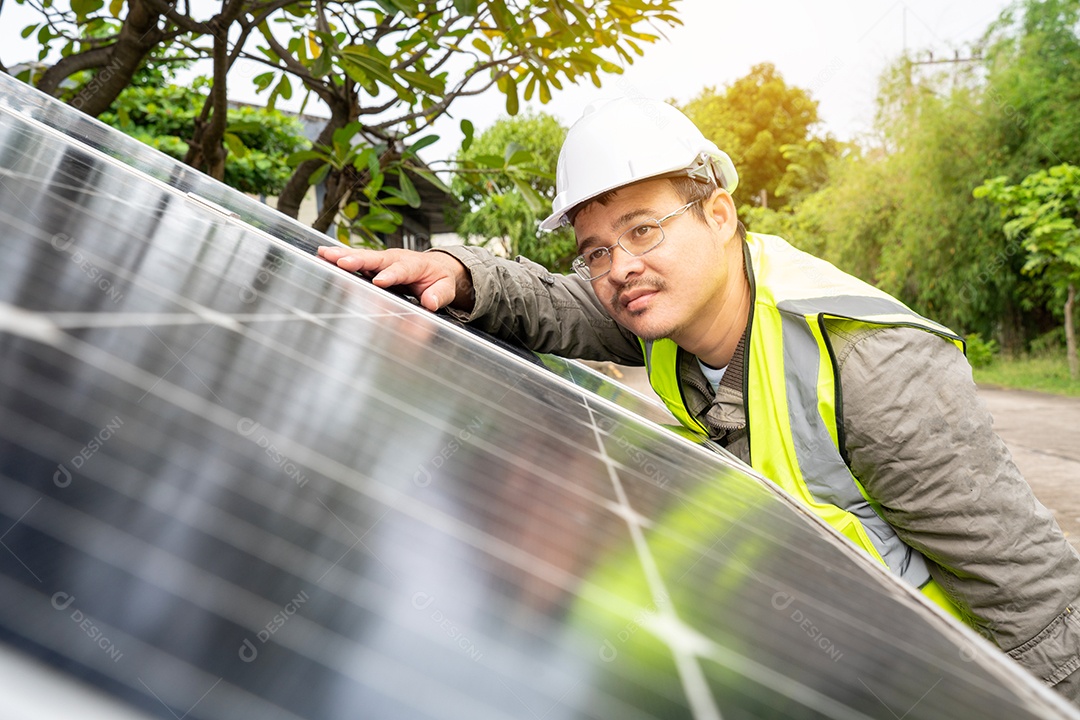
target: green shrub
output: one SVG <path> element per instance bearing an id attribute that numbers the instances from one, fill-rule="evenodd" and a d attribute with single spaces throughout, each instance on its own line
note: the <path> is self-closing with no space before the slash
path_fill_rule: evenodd
<path id="1" fill-rule="evenodd" d="M 1030 349 L 1031 355 L 1037 357 L 1045 357 L 1063 355 L 1066 344 L 1064 327 L 1060 326 L 1031 340 Z"/>
<path id="2" fill-rule="evenodd" d="M 969 362 L 973 368 L 981 368 L 989 366 L 993 362 L 999 351 L 999 346 L 996 340 L 992 339 L 984 342 L 979 333 L 973 333 L 965 336 L 967 356 Z"/>

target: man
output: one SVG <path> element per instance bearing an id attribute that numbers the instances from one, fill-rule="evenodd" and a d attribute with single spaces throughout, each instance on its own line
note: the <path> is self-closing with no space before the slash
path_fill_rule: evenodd
<path id="1" fill-rule="evenodd" d="M 710 436 L 793 495 L 863 550 L 1002 648 L 1038 677 L 1075 702 L 1080 700 L 1080 594 L 1080 558 L 1016 469 L 977 396 L 960 339 L 949 330 L 912 312 L 893 298 L 774 237 L 745 233 L 730 195 L 738 181 L 732 162 L 673 106 L 643 99 L 621 99 L 594 106 L 570 129 L 560 155 L 553 213 L 540 227 L 574 226 L 579 253 L 573 276 L 557 277 L 527 260 L 504 261 L 476 248 L 461 247 L 426 253 L 321 248 L 320 255 L 345 269 L 366 274 L 380 287 L 404 286 L 432 311 L 445 306 L 483 330 L 518 339 L 536 351 L 647 366 L 653 387 L 681 423 Z"/>

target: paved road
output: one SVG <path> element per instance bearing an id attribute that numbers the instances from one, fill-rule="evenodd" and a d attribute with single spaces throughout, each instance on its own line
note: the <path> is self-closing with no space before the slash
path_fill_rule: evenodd
<path id="1" fill-rule="evenodd" d="M 995 429 L 1012 452 L 1014 460 L 1041 502 L 1051 509 L 1072 544 L 1080 551 L 1080 398 L 1069 398 L 1023 391 L 980 388 L 980 394 L 994 417 Z M 644 369 L 618 366 L 619 381 L 653 398 Z"/>
<path id="2" fill-rule="evenodd" d="M 1080 551 L 1080 398 L 1068 398 L 1023 391 L 981 388 L 980 393 L 993 415 L 995 429 L 1012 452 L 1014 460 L 1040 500 L 1052 511 L 1072 544 Z"/>

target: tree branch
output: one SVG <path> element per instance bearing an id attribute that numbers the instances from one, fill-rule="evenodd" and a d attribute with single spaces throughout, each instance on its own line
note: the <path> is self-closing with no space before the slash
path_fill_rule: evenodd
<path id="1" fill-rule="evenodd" d="M 284 70 L 292 74 L 299 79 L 329 105 L 341 100 L 321 81 L 310 73 L 306 67 L 292 56 L 285 47 L 280 44 L 268 29 L 260 25 L 259 29 L 270 48 L 278 57 L 284 68 L 265 59 L 245 54 L 250 58 L 269 65 L 279 70 Z"/>
<path id="2" fill-rule="evenodd" d="M 457 85 L 455 89 L 444 95 L 442 99 L 434 105 L 373 126 L 371 130 L 383 130 L 389 127 L 420 117 L 442 114 L 451 102 L 458 97 L 463 97 L 475 95 L 488 89 L 503 77 L 509 74 L 509 70 L 498 72 L 490 81 L 476 89 L 467 91 L 463 89 L 478 73 L 493 67 L 503 64 L 517 56 L 511 56 L 510 58 L 499 60 L 494 60 L 474 66 Z"/>
<path id="3" fill-rule="evenodd" d="M 398 72 L 407 68 L 429 53 L 433 49 L 438 46 L 438 42 L 450 32 L 453 25 L 464 16 L 459 15 L 449 19 L 442 23 L 442 29 L 430 40 L 425 41 L 421 48 L 391 68 L 391 72 Z M 479 22 L 479 17 L 475 17 L 471 22 L 465 33 L 473 32 Z"/>
<path id="4" fill-rule="evenodd" d="M 358 109 L 358 115 L 362 115 L 379 114 L 387 110 L 401 101 L 396 96 L 383 104 L 378 106 Z"/>
<path id="5" fill-rule="evenodd" d="M 172 5 L 164 0 L 143 0 L 149 7 L 159 14 L 167 18 L 179 27 L 189 32 L 204 35 L 213 34 L 213 30 L 211 25 L 212 21 L 202 22 L 193 20 L 190 16 L 177 12 Z"/>
<path id="6" fill-rule="evenodd" d="M 96 48 L 62 58 L 46 70 L 38 80 L 37 87 L 40 91 L 50 95 L 56 95 L 61 82 L 71 75 L 86 70 L 99 68 L 105 66 L 112 54 L 112 46 Z"/>

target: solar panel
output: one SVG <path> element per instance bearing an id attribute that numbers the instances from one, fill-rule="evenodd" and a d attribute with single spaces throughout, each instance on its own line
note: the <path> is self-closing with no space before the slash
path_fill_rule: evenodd
<path id="1" fill-rule="evenodd" d="M 548 357 L 547 368 L 528 362 L 311 256 L 320 236 L 5 77 L 0 79 L 0 516 L 0 707 L 23 717 L 61 717 L 77 702 L 87 717 L 238 718 L 815 718 L 1066 717 L 1071 710 L 983 641 L 949 621 L 745 467 L 663 428 L 660 408 L 578 365 Z"/>

